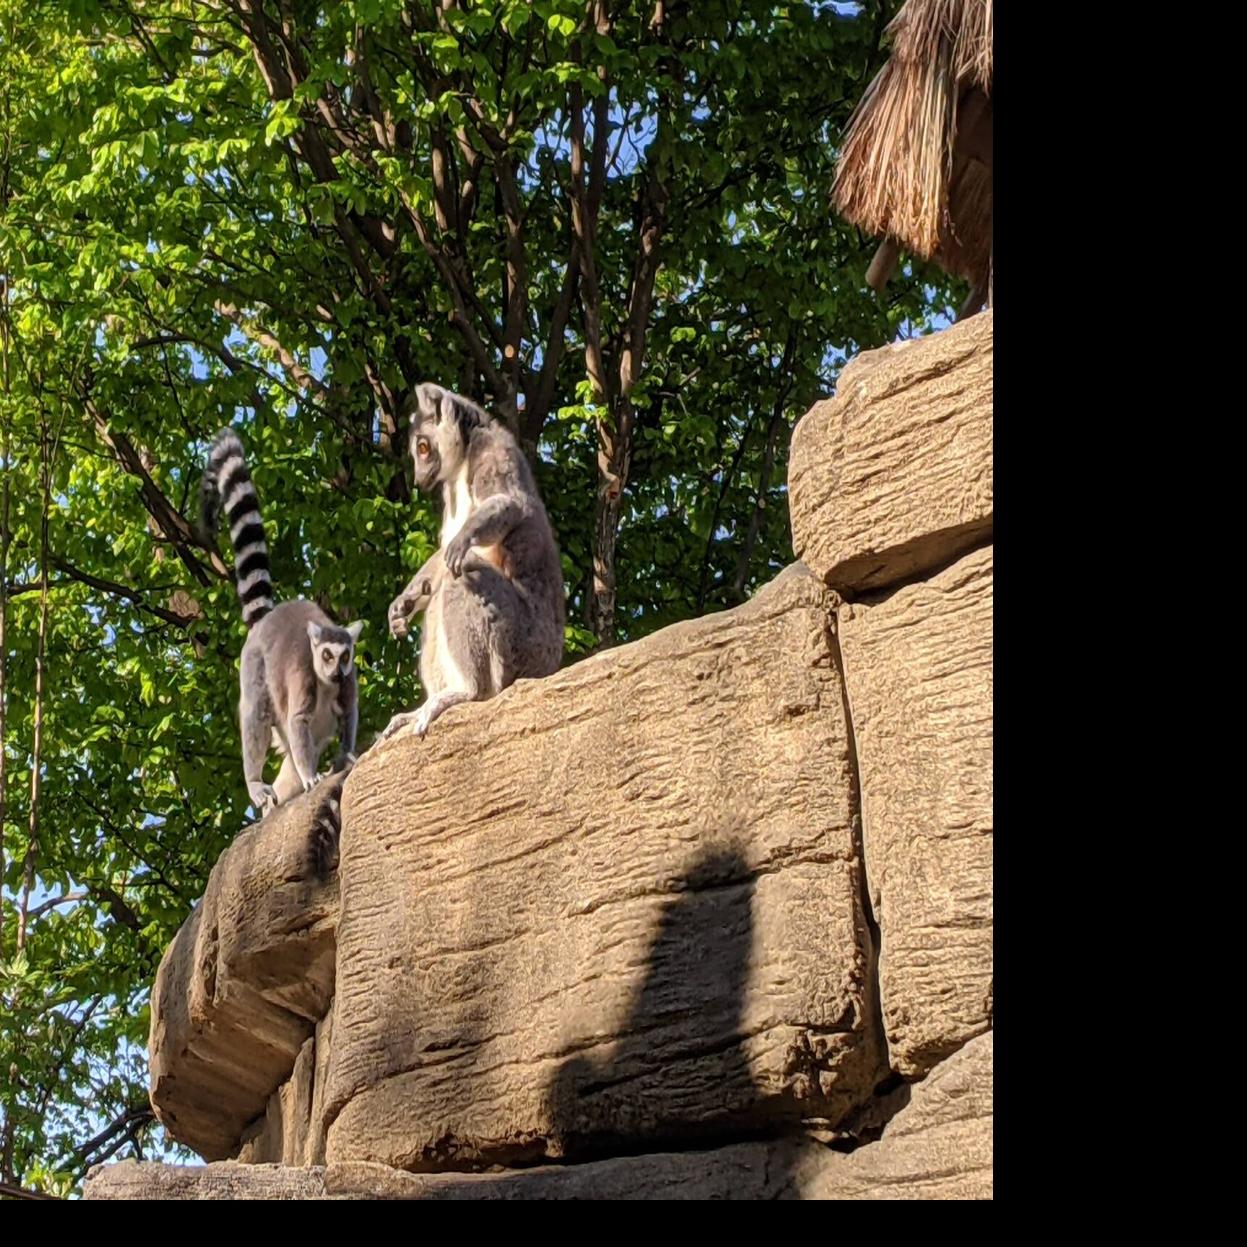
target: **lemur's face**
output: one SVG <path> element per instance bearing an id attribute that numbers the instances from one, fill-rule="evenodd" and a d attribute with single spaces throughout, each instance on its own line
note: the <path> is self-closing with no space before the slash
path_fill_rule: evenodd
<path id="1" fill-rule="evenodd" d="M 419 419 L 412 429 L 411 446 L 415 483 L 420 490 L 427 492 L 452 476 L 462 458 L 461 448 L 457 444 L 459 439 L 453 423 L 427 417 Z"/>
<path id="2" fill-rule="evenodd" d="M 353 654 L 354 644 L 363 625 L 358 621 L 347 628 L 329 627 L 312 622 L 308 623 L 308 635 L 316 677 L 321 683 L 330 685 L 343 683 L 352 673 L 354 668 Z"/>
<path id="3" fill-rule="evenodd" d="M 453 478 L 463 464 L 467 449 L 467 439 L 477 419 L 476 413 L 460 397 L 435 385 L 426 383 L 416 387 L 411 401 L 412 417 L 410 449 L 413 462 L 415 483 L 421 491 L 431 491 L 439 484 Z"/>

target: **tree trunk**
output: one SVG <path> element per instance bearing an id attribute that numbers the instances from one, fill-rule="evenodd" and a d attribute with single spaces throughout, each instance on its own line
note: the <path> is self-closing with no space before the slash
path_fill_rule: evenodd
<path id="1" fill-rule="evenodd" d="M 38 833 L 41 787 L 41 763 L 49 590 L 49 542 L 48 537 L 51 496 L 51 449 L 49 445 L 49 433 L 45 419 L 41 419 L 41 457 L 42 497 L 40 543 L 40 604 L 36 656 L 36 673 L 28 840 L 23 869 L 23 885 L 16 940 L 16 952 L 23 952 L 26 943 L 30 897 L 34 889 L 38 854 Z"/>
<path id="2" fill-rule="evenodd" d="M 0 378 L 3 386 L 3 444 L 0 448 L 0 468 L 3 478 L 0 488 L 0 949 L 3 946 L 4 912 L 3 881 L 5 873 L 4 832 L 7 816 L 6 781 L 7 643 L 7 613 L 8 603 L 7 586 L 10 519 L 11 427 L 12 414 L 8 404 L 11 396 L 9 363 L 8 312 L 8 283 L 4 274 L 0 274 Z"/>
<path id="3" fill-rule="evenodd" d="M 593 595 L 588 606 L 588 620 L 601 649 L 614 644 L 616 637 L 617 588 L 615 558 L 618 525 L 632 457 L 635 426 L 635 411 L 632 396 L 643 369 L 645 348 L 656 278 L 660 265 L 659 248 L 670 194 L 660 175 L 666 132 L 660 115 L 658 128 L 648 157 L 650 164 L 641 206 L 638 250 L 632 274 L 615 393 L 608 403 L 609 421 L 598 420 L 598 490 L 595 522 Z"/>
<path id="4" fill-rule="evenodd" d="M 737 573 L 733 587 L 735 601 L 744 601 L 750 563 L 760 529 L 762 516 L 766 506 L 775 454 L 777 436 L 783 420 L 786 403 L 793 386 L 791 374 L 797 343 L 796 331 L 791 331 L 787 339 L 779 370 L 779 391 L 776 397 L 769 426 L 757 493 L 747 532 L 740 551 Z"/>
<path id="5" fill-rule="evenodd" d="M 595 519 L 592 592 L 588 605 L 588 623 L 597 638 L 600 649 L 614 644 L 617 595 L 615 560 L 618 526 L 632 455 L 634 414 L 630 398 L 618 401 L 614 418 L 598 422 L 598 469 L 599 481 Z"/>

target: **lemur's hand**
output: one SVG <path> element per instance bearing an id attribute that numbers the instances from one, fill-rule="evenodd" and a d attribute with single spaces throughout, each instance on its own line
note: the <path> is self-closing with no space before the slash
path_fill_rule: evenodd
<path id="1" fill-rule="evenodd" d="M 389 630 L 394 638 L 401 639 L 407 635 L 409 630 L 409 621 L 413 612 L 411 602 L 406 594 L 401 594 L 391 603 L 388 614 Z"/>
<path id="2" fill-rule="evenodd" d="M 248 784 L 250 798 L 254 808 L 256 808 L 262 819 L 274 810 L 278 804 L 277 796 L 274 788 L 266 783 Z"/>
<path id="3" fill-rule="evenodd" d="M 443 557 L 446 567 L 453 576 L 457 578 L 462 574 L 464 564 L 471 547 L 471 542 L 466 532 L 461 530 L 448 544 L 445 548 Z"/>
<path id="4" fill-rule="evenodd" d="M 395 714 L 388 725 L 383 729 L 378 738 L 378 742 L 383 741 L 391 737 L 403 727 L 414 720 L 416 716 L 414 712 Z"/>

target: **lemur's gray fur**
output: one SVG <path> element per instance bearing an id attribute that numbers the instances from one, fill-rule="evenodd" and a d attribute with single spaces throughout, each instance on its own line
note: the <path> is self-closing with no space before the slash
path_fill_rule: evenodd
<path id="1" fill-rule="evenodd" d="M 408 404 L 412 418 L 410 444 L 417 487 L 428 492 L 440 484 L 444 507 L 440 547 L 389 607 L 390 631 L 397 637 L 405 636 L 414 614 L 425 611 L 419 670 L 427 699 L 418 712 L 395 715 L 381 736 L 386 738 L 411 721 L 421 737 L 442 712 L 461 702 L 492 698 L 517 679 L 547 676 L 557 670 L 562 659 L 565 604 L 562 572 L 555 539 L 530 468 L 512 434 L 473 402 L 432 383 L 417 386 Z"/>
<path id="2" fill-rule="evenodd" d="M 228 519 L 235 556 L 235 576 L 248 636 L 242 651 L 239 710 L 244 774 L 252 803 L 262 814 L 315 785 L 320 757 L 333 735 L 340 735 L 340 750 L 332 770 L 346 770 L 354 761 L 358 713 L 354 647 L 363 623 L 338 628 L 316 604 L 301 599 L 273 606 L 273 589 L 257 494 L 247 469 L 242 444 L 233 430 L 220 431 L 210 451 L 202 487 L 203 521 L 206 533 L 214 534 L 222 511 Z M 264 765 L 271 746 L 285 754 L 281 770 L 271 787 L 263 779 Z"/>

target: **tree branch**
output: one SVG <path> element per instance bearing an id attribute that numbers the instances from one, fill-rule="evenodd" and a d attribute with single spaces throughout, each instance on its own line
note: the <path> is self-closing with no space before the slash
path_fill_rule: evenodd
<path id="1" fill-rule="evenodd" d="M 739 469 L 753 431 L 752 417 L 743 431 L 739 444 L 730 464 L 721 481 L 708 532 L 699 581 L 697 600 L 697 610 L 699 614 L 704 613 L 706 600 L 709 589 L 711 558 L 716 542 L 715 538 L 724 501 L 731 482 Z"/>
<path id="2" fill-rule="evenodd" d="M 40 592 L 44 586 L 39 582 L 12 582 L 4 585 L 3 597 L 10 599 L 27 594 Z M 73 582 L 67 578 L 66 580 L 49 580 L 48 589 L 54 589 Z"/>
<path id="3" fill-rule="evenodd" d="M 65 904 L 75 903 L 86 899 L 89 894 L 84 892 L 73 892 L 49 899 L 29 909 L 29 918 L 33 919 L 48 911 Z"/>
<path id="4" fill-rule="evenodd" d="M 42 1093 L 38 1113 L 41 1118 L 46 1111 L 53 1094 L 57 1087 L 60 1076 L 79 1037 L 92 1016 L 103 1000 L 103 996 L 97 996 L 92 999 L 75 1025 L 70 1037 L 62 1047 L 57 1062 L 45 1078 L 41 1080 Z"/>
<path id="5" fill-rule="evenodd" d="M 84 389 L 81 394 L 83 403 L 101 438 L 114 454 L 121 466 L 140 481 L 144 505 L 158 526 L 163 536 L 172 543 L 184 563 L 201 585 L 208 586 L 212 580 L 191 547 L 206 550 L 212 570 L 221 578 L 228 578 L 228 570 L 218 554 L 203 541 L 186 520 L 173 506 L 151 477 L 143 463 L 141 455 L 126 435 L 112 430 L 109 422 L 94 402 L 88 390 Z"/>
<path id="6" fill-rule="evenodd" d="M 234 324 L 248 337 L 276 355 L 283 368 L 300 389 L 325 394 L 329 393 L 329 388 L 305 370 L 273 334 L 256 323 L 246 318 L 235 305 L 218 300 L 213 303 L 216 311 Z"/>
<path id="7" fill-rule="evenodd" d="M 566 329 L 578 288 L 580 272 L 579 241 L 573 238 L 561 289 L 553 310 L 540 373 L 529 394 L 524 413 L 522 431 L 524 439 L 534 451 L 542 431 L 554 398 L 558 367 L 564 352 Z"/>
<path id="8" fill-rule="evenodd" d="M 449 257 L 431 236 L 426 223 L 406 192 L 400 191 L 404 212 L 418 239 L 432 261 L 451 297 L 453 308 L 451 320 L 464 339 L 475 363 L 492 391 L 500 397 L 505 397 L 507 390 L 506 381 L 495 365 L 491 356 L 468 314 L 468 304 L 472 303 L 493 340 L 500 346 L 502 336 L 492 318 L 485 314 L 475 294 L 466 288 Z"/>
<path id="9" fill-rule="evenodd" d="M 49 607 L 48 569 L 49 565 L 49 519 L 51 507 L 51 465 L 53 450 L 42 402 L 40 402 L 40 428 L 41 436 L 40 467 L 41 506 L 39 571 L 42 585 L 39 607 L 39 618 L 35 659 L 35 680 L 31 759 L 30 802 L 27 846 L 23 866 L 23 881 L 15 943 L 16 951 L 20 954 L 25 946 L 28 934 L 30 897 L 35 885 L 39 844 L 38 834 L 42 783 L 42 748 L 44 717 L 44 696 L 46 676 L 46 647 Z"/>
<path id="10" fill-rule="evenodd" d="M 571 117 L 571 150 L 570 154 L 572 226 L 575 242 L 573 252 L 580 262 L 580 293 L 585 341 L 585 359 L 590 381 L 599 401 L 609 404 L 611 396 L 602 342 L 601 319 L 601 296 L 596 273 L 595 254 L 596 221 L 590 209 L 590 201 L 585 184 L 585 136 L 583 90 L 576 82 L 569 92 L 569 106 Z"/>
<path id="11" fill-rule="evenodd" d="M 128 1106 L 103 1129 L 89 1140 L 75 1148 L 72 1155 L 78 1158 L 83 1167 L 87 1167 L 88 1163 L 99 1163 L 99 1160 L 91 1160 L 91 1153 L 105 1145 L 117 1135 L 123 1134 L 154 1119 L 154 1113 L 148 1103 L 136 1103 Z M 110 1152 L 100 1159 L 106 1159 Z"/>
<path id="12" fill-rule="evenodd" d="M 628 296 L 626 321 L 619 358 L 616 388 L 605 419 L 597 420 L 599 484 L 595 519 L 593 593 L 588 605 L 589 622 L 601 647 L 613 643 L 615 635 L 616 597 L 615 548 L 623 495 L 628 480 L 634 441 L 634 409 L 632 396 L 643 367 L 647 334 L 657 274 L 660 266 L 659 243 L 664 229 L 670 193 L 659 170 L 665 157 L 664 100 L 660 99 L 659 116 L 655 137 L 648 154 L 638 215 L 637 250 Z"/>
<path id="13" fill-rule="evenodd" d="M 142 932 L 143 923 L 122 896 L 106 884 L 93 883 L 89 885 L 92 893 L 100 896 L 107 906 L 114 920 L 136 932 Z"/>
<path id="14" fill-rule="evenodd" d="M 0 1197 L 23 1200 L 59 1200 L 61 1197 L 38 1191 L 32 1190 L 4 1181 L 0 1181 Z"/>
<path id="15" fill-rule="evenodd" d="M 759 480 L 758 490 L 745 539 L 740 550 L 737 573 L 734 582 L 734 593 L 737 600 L 743 600 L 750 562 L 756 542 L 770 484 L 770 477 L 774 461 L 776 437 L 783 419 L 785 406 L 793 385 L 791 370 L 797 343 L 796 329 L 790 329 L 778 374 L 783 379 L 773 407 Z"/>
<path id="16" fill-rule="evenodd" d="M 76 581 L 130 602 L 140 609 L 184 630 L 198 616 L 181 614 L 146 602 L 140 592 L 81 570 L 60 557 L 53 554 L 49 559 L 53 565 L 68 576 L 71 581 Z"/>

